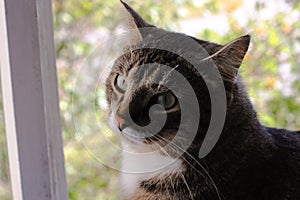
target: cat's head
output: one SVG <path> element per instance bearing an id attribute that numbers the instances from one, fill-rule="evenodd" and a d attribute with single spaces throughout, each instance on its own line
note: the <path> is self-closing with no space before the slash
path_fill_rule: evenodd
<path id="1" fill-rule="evenodd" d="M 250 39 L 248 35 L 239 38 L 225 45 L 221 45 L 197 39 L 183 34 L 171 32 L 155 27 L 147 22 L 131 8 L 123 2 L 130 19 L 130 25 L 133 30 L 128 38 L 131 44 L 124 53 L 116 60 L 106 83 L 107 91 L 107 99 L 110 106 L 110 126 L 121 135 L 123 142 L 134 147 L 138 151 L 148 151 L 161 148 L 171 141 L 180 133 L 175 145 L 179 146 L 187 140 L 192 140 L 190 146 L 199 149 L 211 120 L 211 94 L 224 95 L 219 97 L 219 103 L 229 107 L 233 94 L 232 90 L 237 83 L 238 70 L 248 49 Z M 220 89 L 224 89 L 224 94 Z"/>

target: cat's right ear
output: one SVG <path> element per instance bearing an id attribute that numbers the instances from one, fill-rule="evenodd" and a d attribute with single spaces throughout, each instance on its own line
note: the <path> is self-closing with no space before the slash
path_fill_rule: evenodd
<path id="1" fill-rule="evenodd" d="M 124 1 L 120 0 L 120 1 L 123 5 L 128 15 L 129 21 L 129 27 L 132 31 L 133 32 L 131 37 L 132 37 L 133 42 L 137 42 L 142 40 L 143 38 L 142 28 L 152 27 L 156 27 L 155 26 L 150 24 L 147 22 L 134 10 L 126 3 Z"/>
<path id="2" fill-rule="evenodd" d="M 135 29 L 149 27 L 154 27 L 154 26 L 145 21 L 141 16 L 126 3 L 124 1 L 120 0 L 120 1 L 123 5 L 126 10 L 129 17 L 129 22 L 130 28 Z"/>

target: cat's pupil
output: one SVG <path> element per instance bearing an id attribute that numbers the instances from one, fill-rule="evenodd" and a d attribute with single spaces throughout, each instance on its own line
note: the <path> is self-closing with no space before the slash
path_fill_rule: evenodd
<path id="1" fill-rule="evenodd" d="M 175 96 L 171 93 L 168 92 L 168 93 L 163 94 L 158 96 L 158 103 L 162 105 L 165 109 L 169 109 L 173 107 L 175 105 L 176 101 L 176 100 Z"/>
<path id="2" fill-rule="evenodd" d="M 117 89 L 121 92 L 124 92 L 126 90 L 127 86 L 126 80 L 125 80 L 124 76 L 120 75 L 118 75 L 116 79 L 116 81 L 115 85 Z"/>

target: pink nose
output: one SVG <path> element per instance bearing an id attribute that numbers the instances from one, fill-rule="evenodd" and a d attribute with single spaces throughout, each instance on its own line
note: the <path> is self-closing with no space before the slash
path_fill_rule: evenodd
<path id="1" fill-rule="evenodd" d="M 125 120 L 117 115 L 115 117 L 116 122 L 117 120 L 118 127 L 120 131 L 124 130 L 126 126 L 125 125 Z"/>

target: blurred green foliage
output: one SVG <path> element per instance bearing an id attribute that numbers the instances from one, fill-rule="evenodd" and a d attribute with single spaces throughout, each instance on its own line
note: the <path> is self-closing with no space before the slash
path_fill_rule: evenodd
<path id="1" fill-rule="evenodd" d="M 247 9 L 249 1 L 235 0 L 222 1 L 218 0 L 208 0 L 199 2 L 195 0 L 152 0 L 136 1 L 128 0 L 127 2 L 133 7 L 148 21 L 158 26 L 172 30 L 186 31 L 182 23 L 192 19 L 207 18 L 213 18 L 217 16 L 225 17 L 228 28 L 225 32 L 220 32 L 212 28 L 202 28 L 194 33 L 198 38 L 224 44 L 240 36 L 248 33 L 252 35 L 251 47 L 241 68 L 241 73 L 248 91 L 261 120 L 264 125 L 292 129 L 300 129 L 300 84 L 299 80 L 300 76 L 300 2 L 296 0 L 253 1 L 254 9 Z M 66 169 L 70 200 L 118 199 L 119 193 L 118 172 L 102 164 L 95 158 L 82 141 L 95 146 L 99 154 L 108 154 L 113 160 L 114 156 L 104 144 L 108 141 L 98 141 L 96 136 L 101 134 L 97 127 L 102 126 L 101 130 L 117 144 L 117 138 L 112 134 L 107 125 L 106 113 L 96 113 L 99 124 L 89 125 L 89 114 L 86 108 L 87 98 L 82 92 L 74 89 L 74 80 L 86 57 L 90 55 L 96 45 L 109 35 L 116 32 L 127 20 L 119 1 L 115 0 L 53 0 L 56 51 L 59 82 L 59 91 L 63 133 L 65 149 Z M 0 134 L 0 199 L 10 199 L 10 193 L 6 146 L 4 134 Z M 98 92 L 96 101 L 105 102 L 104 87 L 100 86 Z M 81 127 L 82 134 L 78 135 L 73 116 L 79 121 L 87 126 Z M 0 132 L 4 133 L 3 119 L 0 119 Z M 213 23 L 216 27 L 222 24 L 217 18 Z M 100 66 L 94 66 L 93 71 L 102 70 Z M 191 23 L 196 27 L 202 24 Z M 242 7 L 247 10 L 239 12 Z M 89 82 L 88 77 L 82 81 Z M 2 102 L 0 102 L 0 110 L 2 110 Z M 280 4 L 285 6 L 271 6 Z"/>

